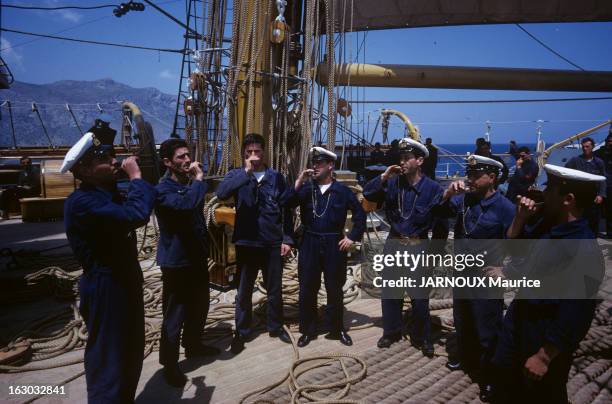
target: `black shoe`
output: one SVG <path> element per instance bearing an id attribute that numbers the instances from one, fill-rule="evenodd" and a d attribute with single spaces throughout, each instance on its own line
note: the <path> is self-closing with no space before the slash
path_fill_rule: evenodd
<path id="1" fill-rule="evenodd" d="M 334 340 L 338 340 L 343 344 L 347 346 L 352 346 L 353 342 L 351 338 L 346 331 L 342 330 L 343 331 L 336 332 L 332 332 L 328 333 L 325 337 L 327 339 Z"/>
<path id="2" fill-rule="evenodd" d="M 311 341 L 316 339 L 318 337 L 314 336 L 311 336 L 306 334 L 302 334 L 298 340 L 297 345 L 299 347 L 304 347 L 308 345 Z"/>
<path id="3" fill-rule="evenodd" d="M 480 395 L 479 397 L 482 402 L 490 402 L 493 395 L 493 390 L 492 385 L 488 384 L 486 384 L 480 386 Z"/>
<path id="4" fill-rule="evenodd" d="M 163 375 L 165 379 L 168 384 L 174 387 L 182 388 L 186 384 L 187 380 L 186 375 L 181 372 L 177 365 L 172 366 L 165 366 L 163 369 Z"/>
<path id="5" fill-rule="evenodd" d="M 290 344 L 291 343 L 291 339 L 289 335 L 284 328 L 281 328 L 281 329 L 269 332 L 269 336 L 273 338 L 279 338 L 282 342 Z"/>
<path id="6" fill-rule="evenodd" d="M 422 348 L 422 352 L 424 356 L 431 358 L 433 358 L 435 352 L 433 344 L 430 342 L 425 342 Z"/>
<path id="7" fill-rule="evenodd" d="M 419 350 L 423 350 L 424 346 L 422 339 L 418 339 L 416 338 L 410 337 L 410 342 L 412 346 Z"/>
<path id="8" fill-rule="evenodd" d="M 215 347 L 202 344 L 193 347 L 185 348 L 185 357 L 188 358 L 194 357 L 211 356 L 215 356 L 220 354 L 220 350 Z"/>
<path id="9" fill-rule="evenodd" d="M 238 354 L 244 350 L 245 341 L 244 340 L 237 331 L 236 333 L 235 331 L 234 337 L 231 343 L 231 349 L 230 349 L 233 354 Z"/>
<path id="10" fill-rule="evenodd" d="M 378 348 L 388 348 L 394 343 L 400 341 L 401 337 L 401 334 L 396 334 L 388 336 L 382 335 L 384 336 L 380 338 L 377 343 Z"/>
<path id="11" fill-rule="evenodd" d="M 454 371 L 460 370 L 461 368 L 461 364 L 459 361 L 455 360 L 449 360 L 446 364 L 446 366 L 449 370 Z"/>

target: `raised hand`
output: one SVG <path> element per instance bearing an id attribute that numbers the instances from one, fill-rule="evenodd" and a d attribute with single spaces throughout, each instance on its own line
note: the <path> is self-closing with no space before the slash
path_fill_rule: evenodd
<path id="1" fill-rule="evenodd" d="M 297 179 L 295 183 L 295 190 L 298 190 L 308 178 L 311 178 L 314 173 L 314 169 L 307 169 L 303 171 L 302 171 Z"/>
<path id="2" fill-rule="evenodd" d="M 196 161 L 195 161 L 190 164 L 189 171 L 193 177 L 197 180 L 201 181 L 204 177 L 204 174 L 200 163 Z"/>
<path id="3" fill-rule="evenodd" d="M 402 168 L 398 165 L 390 165 L 382 175 L 381 177 L 383 182 L 387 181 L 391 176 L 395 174 L 399 174 L 402 172 Z"/>
<path id="4" fill-rule="evenodd" d="M 130 156 L 122 161 L 121 168 L 128 176 L 130 180 L 137 179 L 141 179 L 141 172 L 140 168 L 138 164 L 138 158 L 135 156 Z"/>

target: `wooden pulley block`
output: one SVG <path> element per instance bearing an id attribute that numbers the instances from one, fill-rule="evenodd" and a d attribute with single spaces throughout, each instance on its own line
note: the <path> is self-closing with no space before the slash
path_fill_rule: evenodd
<path id="1" fill-rule="evenodd" d="M 184 112 L 186 116 L 191 116 L 195 114 L 196 112 L 195 104 L 193 99 L 189 98 L 184 101 Z"/>
<path id="2" fill-rule="evenodd" d="M 228 225 L 233 227 L 235 224 L 235 220 L 236 212 L 234 208 L 222 206 L 215 209 L 214 216 L 215 214 L 215 219 L 216 223 L 221 224 Z"/>
<path id="3" fill-rule="evenodd" d="M 347 100 L 343 99 L 338 99 L 337 104 L 337 112 L 340 116 L 347 117 L 351 116 L 352 112 L 352 108 Z"/>
<path id="4" fill-rule="evenodd" d="M 378 207 L 376 202 L 371 202 L 364 198 L 361 202 L 362 207 L 366 213 L 368 213 L 376 211 Z"/>
<path id="5" fill-rule="evenodd" d="M 205 76 L 203 73 L 199 72 L 192 72 L 190 76 L 190 89 L 191 91 L 195 91 L 199 88 L 203 87 L 203 86 L 205 82 Z"/>
<path id="6" fill-rule="evenodd" d="M 285 34 L 289 31 L 289 27 L 285 22 L 274 20 L 271 25 L 270 32 L 270 41 L 273 43 L 279 44 L 283 42 L 285 38 Z"/>
<path id="7" fill-rule="evenodd" d="M 0 365 L 17 365 L 22 364 L 27 361 L 32 352 L 31 346 L 31 342 L 28 340 L 24 340 L 13 345 L 9 349 L 9 347 L 0 348 Z"/>

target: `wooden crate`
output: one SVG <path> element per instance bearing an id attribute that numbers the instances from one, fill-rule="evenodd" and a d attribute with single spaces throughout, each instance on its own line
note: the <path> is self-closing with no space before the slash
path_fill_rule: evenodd
<path id="1" fill-rule="evenodd" d="M 215 264 L 209 272 L 210 284 L 211 288 L 222 291 L 225 291 L 236 288 L 238 283 L 236 265 L 236 256 L 235 247 L 231 240 L 232 227 L 228 226 L 217 227 L 212 224 L 209 229 L 210 242 L 209 243 L 209 256 Z"/>
<path id="2" fill-rule="evenodd" d="M 41 180 L 42 196 L 46 198 L 66 197 L 76 189 L 76 181 L 72 173 L 68 172 L 63 174 L 59 172 L 59 170 L 62 164 L 62 160 L 43 160 L 41 163 Z"/>
<path id="3" fill-rule="evenodd" d="M 67 197 L 57 197 L 47 198 L 36 197 L 32 198 L 24 198 L 20 199 L 22 219 L 25 222 L 36 222 L 62 218 L 64 214 L 64 204 Z"/>

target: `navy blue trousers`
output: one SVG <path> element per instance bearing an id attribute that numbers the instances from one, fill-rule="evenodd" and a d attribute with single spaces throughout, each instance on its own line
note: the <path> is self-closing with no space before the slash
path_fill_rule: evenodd
<path id="1" fill-rule="evenodd" d="M 535 346 L 541 345 L 542 336 L 545 332 L 541 321 L 536 320 L 530 321 L 524 313 L 516 313 L 525 309 L 515 300 L 507 311 L 504 319 L 495 354 L 492 360 L 494 367 L 495 403 L 509 404 L 518 402 L 527 403 L 545 403 L 564 404 L 568 403 L 567 387 L 568 377 L 572 362 L 572 352 L 562 352 L 550 362 L 548 370 L 544 377 L 539 381 L 528 379 L 523 372 L 523 368 L 526 361 L 536 350 Z M 536 316 L 543 314 L 540 312 L 530 313 Z M 532 305 L 531 310 L 539 308 Z"/>
<path id="2" fill-rule="evenodd" d="M 429 299 L 420 299 L 411 299 L 412 307 L 411 315 L 412 317 L 411 326 L 409 332 L 411 340 L 416 343 L 421 344 L 431 341 L 431 327 L 429 305 Z M 383 336 L 388 337 L 402 333 L 404 324 L 403 315 L 403 299 L 381 299 L 383 327 Z"/>
<path id="3" fill-rule="evenodd" d="M 282 258 L 280 254 L 280 247 L 258 247 L 236 246 L 237 265 L 240 272 L 239 279 L 239 284 L 236 297 L 235 322 L 237 332 L 245 338 L 251 331 L 252 311 L 252 297 L 255 283 L 259 270 L 261 270 L 267 294 L 267 330 L 272 332 L 281 329 L 283 324 L 282 279 Z"/>
<path id="4" fill-rule="evenodd" d="M 457 338 L 458 358 L 465 370 L 480 370 L 483 377 L 483 382 L 489 383 L 487 376 L 491 374 L 491 361 L 494 355 L 503 319 L 503 299 L 453 299 L 453 315 Z"/>
<path id="5" fill-rule="evenodd" d="M 325 287 L 327 295 L 326 318 L 326 328 L 331 332 L 338 332 L 344 329 L 343 322 L 343 293 L 342 289 L 346 281 L 346 252 L 340 251 L 338 246 L 341 236 L 336 234 L 329 234 L 321 235 L 305 232 L 299 252 L 298 268 L 299 286 L 299 306 L 300 330 L 302 334 L 313 336 L 317 335 L 317 298 L 321 283 L 321 274 L 323 274 Z"/>
<path id="6" fill-rule="evenodd" d="M 161 365 L 170 366 L 177 364 L 179 357 L 179 350 L 182 330 L 182 344 L 187 349 L 199 346 L 201 342 L 201 337 L 208 312 L 210 302 L 209 277 L 207 269 L 203 267 L 199 268 L 186 267 L 182 268 L 167 268 L 161 267 L 163 284 L 162 301 L 163 320 L 162 322 L 159 359 Z"/>
<path id="7" fill-rule="evenodd" d="M 88 399 L 88 403 L 120 403 L 133 402 L 142 367 L 145 340 L 144 333 L 144 310 L 142 286 L 142 278 L 137 276 L 116 276 L 109 273 L 87 273 L 82 276 L 80 282 L 80 311 L 86 323 L 88 335 L 84 358 Z"/>
<path id="8" fill-rule="evenodd" d="M 607 237 L 612 237 L 612 188 L 607 188 L 607 196 L 605 202 L 604 200 L 605 206 L 606 229 L 606 233 Z"/>

